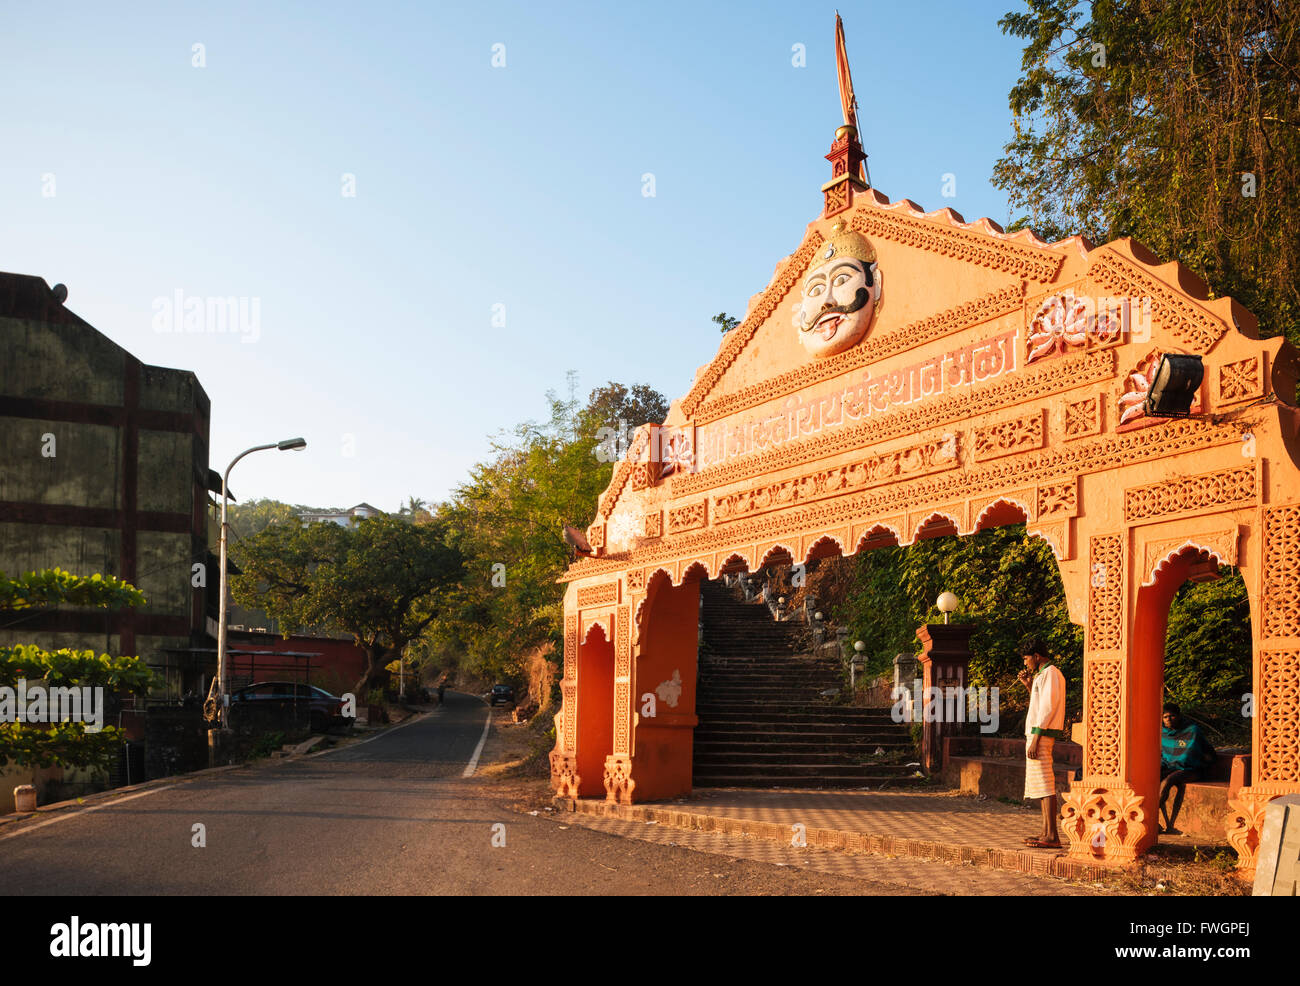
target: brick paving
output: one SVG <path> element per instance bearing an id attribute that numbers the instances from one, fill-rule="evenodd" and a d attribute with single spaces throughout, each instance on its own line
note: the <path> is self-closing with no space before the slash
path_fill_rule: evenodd
<path id="1" fill-rule="evenodd" d="M 999 869 L 905 857 L 889 857 L 810 846 L 800 848 L 759 837 L 681 829 L 668 825 L 610 817 L 602 817 L 581 813 L 556 816 L 560 824 L 573 824 L 617 836 L 776 865 L 795 867 L 807 871 L 894 885 L 896 895 L 1029 896 L 1100 896 L 1109 893 L 1103 886 L 1075 883 L 1047 876 L 1034 876 Z"/>
<path id="2" fill-rule="evenodd" d="M 1037 834 L 1040 822 L 1037 810 L 959 795 L 955 792 L 697 789 L 691 796 L 669 802 L 621 806 L 593 798 L 564 804 L 577 812 L 567 818 L 593 818 L 672 826 L 676 831 L 689 830 L 755 838 L 784 846 L 789 845 L 796 824 L 804 826 L 809 848 L 873 853 L 879 856 L 906 857 L 915 862 L 973 864 L 977 868 L 1035 877 L 1068 877 L 1092 883 L 1106 880 L 1114 872 L 1100 865 L 1068 859 L 1062 850 L 1031 850 L 1023 845 L 1023 838 Z M 1068 884 L 1052 880 L 1055 894 Z"/>

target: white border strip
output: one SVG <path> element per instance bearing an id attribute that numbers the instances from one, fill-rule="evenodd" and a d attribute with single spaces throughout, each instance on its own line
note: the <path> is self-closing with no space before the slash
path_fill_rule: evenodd
<path id="1" fill-rule="evenodd" d="M 468 778 L 474 775 L 479 760 L 489 734 L 492 718 L 493 707 L 489 704 L 483 732 L 469 762 L 462 775 L 463 778 Z"/>

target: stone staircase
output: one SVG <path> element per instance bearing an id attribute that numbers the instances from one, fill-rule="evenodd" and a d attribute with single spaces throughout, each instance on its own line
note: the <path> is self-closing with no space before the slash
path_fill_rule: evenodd
<path id="1" fill-rule="evenodd" d="M 845 687 L 838 659 L 797 653 L 797 623 L 775 621 L 765 604 L 744 602 L 720 580 L 702 582 L 704 641 L 700 654 L 697 712 L 700 721 L 694 733 L 693 785 L 699 787 L 895 788 L 915 783 L 915 757 L 908 726 L 891 721 L 889 710 L 836 705 L 820 692 Z"/>

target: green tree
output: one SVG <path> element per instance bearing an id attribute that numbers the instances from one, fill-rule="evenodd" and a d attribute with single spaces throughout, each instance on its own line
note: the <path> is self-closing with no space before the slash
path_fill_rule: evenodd
<path id="1" fill-rule="evenodd" d="M 739 319 L 729 316 L 725 311 L 711 317 L 711 321 L 720 326 L 721 333 L 725 335 L 739 324 Z"/>
<path id="2" fill-rule="evenodd" d="M 560 536 L 563 523 L 583 528 L 594 518 L 598 499 L 610 480 L 614 464 L 601 450 L 606 444 L 601 431 L 663 421 L 669 409 L 663 396 L 645 385 L 626 386 L 612 382 L 591 392 L 586 405 L 548 393 L 550 416 L 544 423 L 528 422 L 493 441 L 493 458 L 474 467 L 469 478 L 436 513 L 447 520 L 454 541 L 466 557 L 467 577 L 457 592 L 455 604 L 430 629 L 431 646 L 443 663 L 456 663 L 473 673 L 489 677 L 519 678 L 523 655 L 544 643 L 558 644 L 561 637 L 563 585 L 556 582 L 571 560 L 571 552 Z"/>
<path id="3" fill-rule="evenodd" d="M 385 665 L 396 658 L 440 616 L 466 575 L 465 561 L 450 536 L 449 523 L 437 517 L 425 524 L 410 524 L 393 516 L 363 519 L 346 528 L 335 524 L 274 524 L 244 543 L 242 574 L 232 580 L 232 590 L 239 605 L 262 609 L 280 621 L 286 635 L 306 627 L 333 627 L 350 634 L 367 655 L 367 669 L 354 689 L 360 696 L 388 680 Z"/>
<path id="4" fill-rule="evenodd" d="M 1220 578 L 1207 583 L 1186 582 L 1179 588 L 1169 610 L 1164 671 L 1164 696 L 1204 721 L 1213 720 L 1234 741 L 1249 742 L 1249 721 L 1241 716 L 1242 696 L 1252 688 L 1252 661 L 1251 616 L 1247 589 L 1241 576 L 1234 568 L 1220 567 Z"/>
<path id="5" fill-rule="evenodd" d="M 432 516 L 428 509 L 428 504 L 425 500 L 411 496 L 406 504 L 400 508 L 397 517 L 404 521 L 412 523 L 424 523 L 429 521 Z"/>
<path id="6" fill-rule="evenodd" d="M 1162 261 L 1179 260 L 1207 281 L 1217 294 L 1230 294 L 1258 316 L 1264 336 L 1281 332 L 1300 345 L 1300 148 L 1300 21 L 1292 0 L 1103 0 L 1085 5 L 1072 0 L 1027 0 L 1024 12 L 1009 12 L 999 23 L 1005 33 L 1025 40 L 1021 77 L 1009 93 L 1015 133 L 994 170 L 994 184 L 1008 192 L 1013 207 L 1029 210 L 1011 228 L 1031 225 L 1050 240 L 1081 233 L 1098 243 L 1131 236 L 1153 250 Z"/>
<path id="7" fill-rule="evenodd" d="M 35 645 L 21 645 L 0 647 L 0 688 L 13 689 L 21 679 L 32 685 L 43 682 L 45 688 L 102 688 L 113 693 L 146 693 L 156 680 L 142 659 L 66 648 L 51 651 Z M 85 723 L 67 721 L 49 724 L 19 722 L 4 705 L 14 700 L 9 694 L 0 698 L 0 765 L 85 766 L 106 769 L 118 752 L 123 737 L 116 726 L 108 726 L 87 733 Z M 145 597 L 136 588 L 109 575 L 77 576 L 57 568 L 10 578 L 0 571 L 0 612 L 17 615 L 69 605 L 114 609 L 145 604 Z"/>
<path id="8" fill-rule="evenodd" d="M 1022 665 L 1019 642 L 1026 634 L 1040 635 L 1056 657 L 1069 685 L 1068 707 L 1077 709 L 1081 701 L 1083 629 L 1071 622 L 1056 560 L 1044 540 L 1027 536 L 1023 525 L 1009 525 L 968 536 L 923 540 L 905 548 L 883 548 L 859 553 L 855 587 L 836 616 L 848 626 L 853 637 L 867 643 L 868 672 L 886 674 L 896 653 L 916 653 L 920 646 L 914 632 L 921 624 L 943 621 L 934 604 L 941 591 L 954 591 L 961 603 L 952 620 L 980 625 L 971 638 L 970 682 L 977 686 L 999 686 L 1004 713 L 1022 708 L 1027 697 L 1014 678 Z M 1015 723 L 1006 719 L 1003 727 L 1013 729 Z"/>

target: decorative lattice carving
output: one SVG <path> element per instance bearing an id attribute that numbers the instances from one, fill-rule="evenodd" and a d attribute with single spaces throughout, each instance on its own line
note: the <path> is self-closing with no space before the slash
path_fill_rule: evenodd
<path id="1" fill-rule="evenodd" d="M 939 224 L 935 221 L 871 209 L 859 211 L 852 221 L 851 228 L 872 237 L 880 237 L 932 254 L 939 254 L 980 266 L 1006 272 L 1040 283 L 1046 283 L 1054 280 L 1064 261 L 1064 254 L 1047 249 L 1025 246 L 976 232 Z"/>
<path id="2" fill-rule="evenodd" d="M 1021 304 L 1021 285 L 1016 283 L 976 299 L 924 318 L 879 336 L 873 336 L 863 343 L 833 357 L 808 363 L 798 368 L 703 403 L 694 415 L 694 424 L 702 425 L 872 364 L 916 349 L 925 344 L 1016 310 Z"/>
<path id="3" fill-rule="evenodd" d="M 565 616 L 564 650 L 563 657 L 564 665 L 563 678 L 570 681 L 576 680 L 577 675 L 576 668 L 576 660 L 578 641 L 578 615 L 570 613 Z"/>
<path id="4" fill-rule="evenodd" d="M 1263 393 L 1262 359 L 1256 356 L 1220 366 L 1218 374 L 1218 404 L 1227 404 L 1261 397 Z"/>
<path id="5" fill-rule="evenodd" d="M 1256 496 L 1256 474 L 1254 466 L 1243 466 L 1193 476 L 1179 477 L 1141 487 L 1126 489 L 1124 496 L 1124 516 L 1129 522 L 1189 512 L 1222 508 L 1253 503 Z"/>
<path id="6" fill-rule="evenodd" d="M 1220 565 L 1236 565 L 1238 560 L 1238 533 L 1234 525 L 1220 530 L 1190 534 L 1185 536 L 1155 540 L 1145 544 L 1143 569 L 1147 574 L 1142 585 L 1154 585 L 1161 568 L 1185 549 L 1190 548 L 1206 552 Z"/>
<path id="7" fill-rule="evenodd" d="M 1120 723 L 1122 676 L 1120 659 L 1088 658 L 1085 663 L 1085 681 L 1087 769 L 1089 776 L 1116 777 L 1120 772 Z"/>
<path id="8" fill-rule="evenodd" d="M 635 782 L 632 776 L 632 763 L 630 757 L 615 755 L 607 757 L 605 762 L 604 781 L 607 801 L 620 804 L 631 804 Z"/>
<path id="9" fill-rule="evenodd" d="M 1264 512 L 1261 633 L 1264 638 L 1291 637 L 1300 636 L 1300 505 L 1291 505 L 1266 508 Z"/>
<path id="10" fill-rule="evenodd" d="M 615 581 L 578 588 L 576 595 L 576 604 L 579 609 L 611 604 L 618 602 L 618 583 Z"/>
<path id="11" fill-rule="evenodd" d="M 802 531 L 835 527 L 850 523 L 866 526 L 916 504 L 948 502 L 957 497 L 970 497 L 1039 482 L 1060 482 L 1064 477 L 1104 470 L 1226 444 L 1238 444 L 1240 432 L 1231 422 L 1219 425 L 1203 420 L 1173 420 L 1157 428 L 1141 429 L 1079 442 L 1067 447 L 994 460 L 983 466 L 914 480 L 756 517 L 702 532 L 639 546 L 635 561 L 650 566 L 714 551 L 732 551 L 736 546 L 783 538 Z M 627 569 L 627 555 L 602 559 L 583 559 L 574 563 L 562 577 L 565 581 Z M 1113 350 L 1083 354 L 1087 356 L 1113 356 Z M 1065 360 L 1051 361 L 1047 366 L 1064 364 Z"/>
<path id="12" fill-rule="evenodd" d="M 616 612 L 615 647 L 615 678 L 627 678 L 631 672 L 630 629 L 630 606 L 621 606 Z"/>
<path id="13" fill-rule="evenodd" d="M 661 537 L 663 533 L 663 516 L 662 511 L 655 511 L 644 516 L 644 535 L 648 538 L 654 538 Z"/>
<path id="14" fill-rule="evenodd" d="M 967 392 L 955 397 L 898 411 L 808 439 L 788 442 L 727 464 L 672 478 L 671 494 L 675 498 L 834 455 L 876 446 L 891 439 L 911 436 L 1080 386 L 1112 378 L 1116 369 L 1114 351 L 1090 351 L 1045 364 L 1041 370 Z"/>
<path id="15" fill-rule="evenodd" d="M 668 511 L 668 529 L 670 533 L 676 533 L 704 527 L 707 521 L 707 499 L 702 499 L 697 501 L 673 508 Z"/>
<path id="16" fill-rule="evenodd" d="M 1229 801 L 1230 811 L 1226 818 L 1226 834 L 1229 844 L 1238 854 L 1238 870 L 1247 875 L 1256 869 L 1258 849 L 1268 803 L 1273 795 L 1244 787 L 1239 790 L 1237 796 Z"/>
<path id="17" fill-rule="evenodd" d="M 598 551 L 605 547 L 606 539 L 606 526 L 603 522 L 592 525 L 589 529 L 588 534 L 588 543 L 593 549 Z"/>
<path id="18" fill-rule="evenodd" d="M 563 717 L 563 735 L 562 739 L 564 752 L 568 754 L 576 753 L 577 728 L 576 724 L 577 706 L 577 680 L 569 682 L 562 683 Z"/>
<path id="19" fill-rule="evenodd" d="M 1115 293 L 1131 297 L 1151 298 L 1151 320 L 1159 324 L 1193 352 L 1207 353 L 1226 332 L 1226 325 L 1219 319 L 1206 312 L 1192 300 L 1185 298 L 1155 278 L 1146 274 L 1113 252 L 1102 249 L 1093 251 L 1087 274 L 1095 282 L 1105 286 Z"/>
<path id="20" fill-rule="evenodd" d="M 646 582 L 645 570 L 640 568 L 631 570 L 627 574 L 627 582 L 629 592 L 641 592 L 645 590 Z"/>
<path id="21" fill-rule="evenodd" d="M 1147 831 L 1148 823 L 1142 797 L 1127 787 L 1099 788 L 1077 783 L 1064 795 L 1060 828 L 1070 843 L 1069 855 L 1081 858 L 1102 858 L 1116 862 L 1130 861 L 1136 857 L 1136 848 Z"/>
<path id="22" fill-rule="evenodd" d="M 1069 521 L 1067 519 L 1054 523 L 1033 522 L 1027 525 L 1026 534 L 1032 537 L 1039 537 L 1046 541 L 1053 552 L 1058 562 L 1072 558 L 1072 544 L 1069 533 Z"/>
<path id="23" fill-rule="evenodd" d="M 1292 782 L 1300 781 L 1300 649 L 1266 650 L 1261 652 L 1259 690 L 1255 712 L 1259 719 L 1260 747 L 1256 754 L 1255 783 L 1281 781 Z"/>
<path id="24" fill-rule="evenodd" d="M 1098 394 L 1084 400 L 1065 403 L 1064 438 L 1068 441 L 1100 433 L 1102 429 L 1102 395 Z"/>
<path id="25" fill-rule="evenodd" d="M 1058 515 L 1071 517 L 1077 515 L 1077 479 L 1068 482 L 1041 486 L 1037 489 L 1036 518 L 1044 518 Z"/>
<path id="26" fill-rule="evenodd" d="M 1123 570 L 1123 541 L 1120 535 L 1102 535 L 1091 538 L 1089 579 L 1090 595 L 1087 633 L 1089 650 L 1118 651 L 1121 645 Z"/>
<path id="27" fill-rule="evenodd" d="M 568 798 L 577 798 L 579 794 L 580 777 L 577 768 L 576 758 L 557 751 L 552 751 L 550 755 L 551 775 L 552 786 L 557 796 Z"/>
<path id="28" fill-rule="evenodd" d="M 646 461 L 636 463 L 631 471 L 630 484 L 634 492 L 644 490 L 656 484 L 658 480 L 660 463 Z"/>
<path id="29" fill-rule="evenodd" d="M 951 435 L 913 446 L 868 457 L 861 461 L 792 478 L 753 489 L 717 497 L 713 515 L 718 523 L 733 521 L 743 517 L 868 488 L 958 467 L 957 436 Z"/>
<path id="30" fill-rule="evenodd" d="M 1027 450 L 1040 448 L 1044 445 L 1045 432 L 1042 409 L 1033 413 L 974 430 L 974 456 L 977 461 L 1004 456 Z"/>

